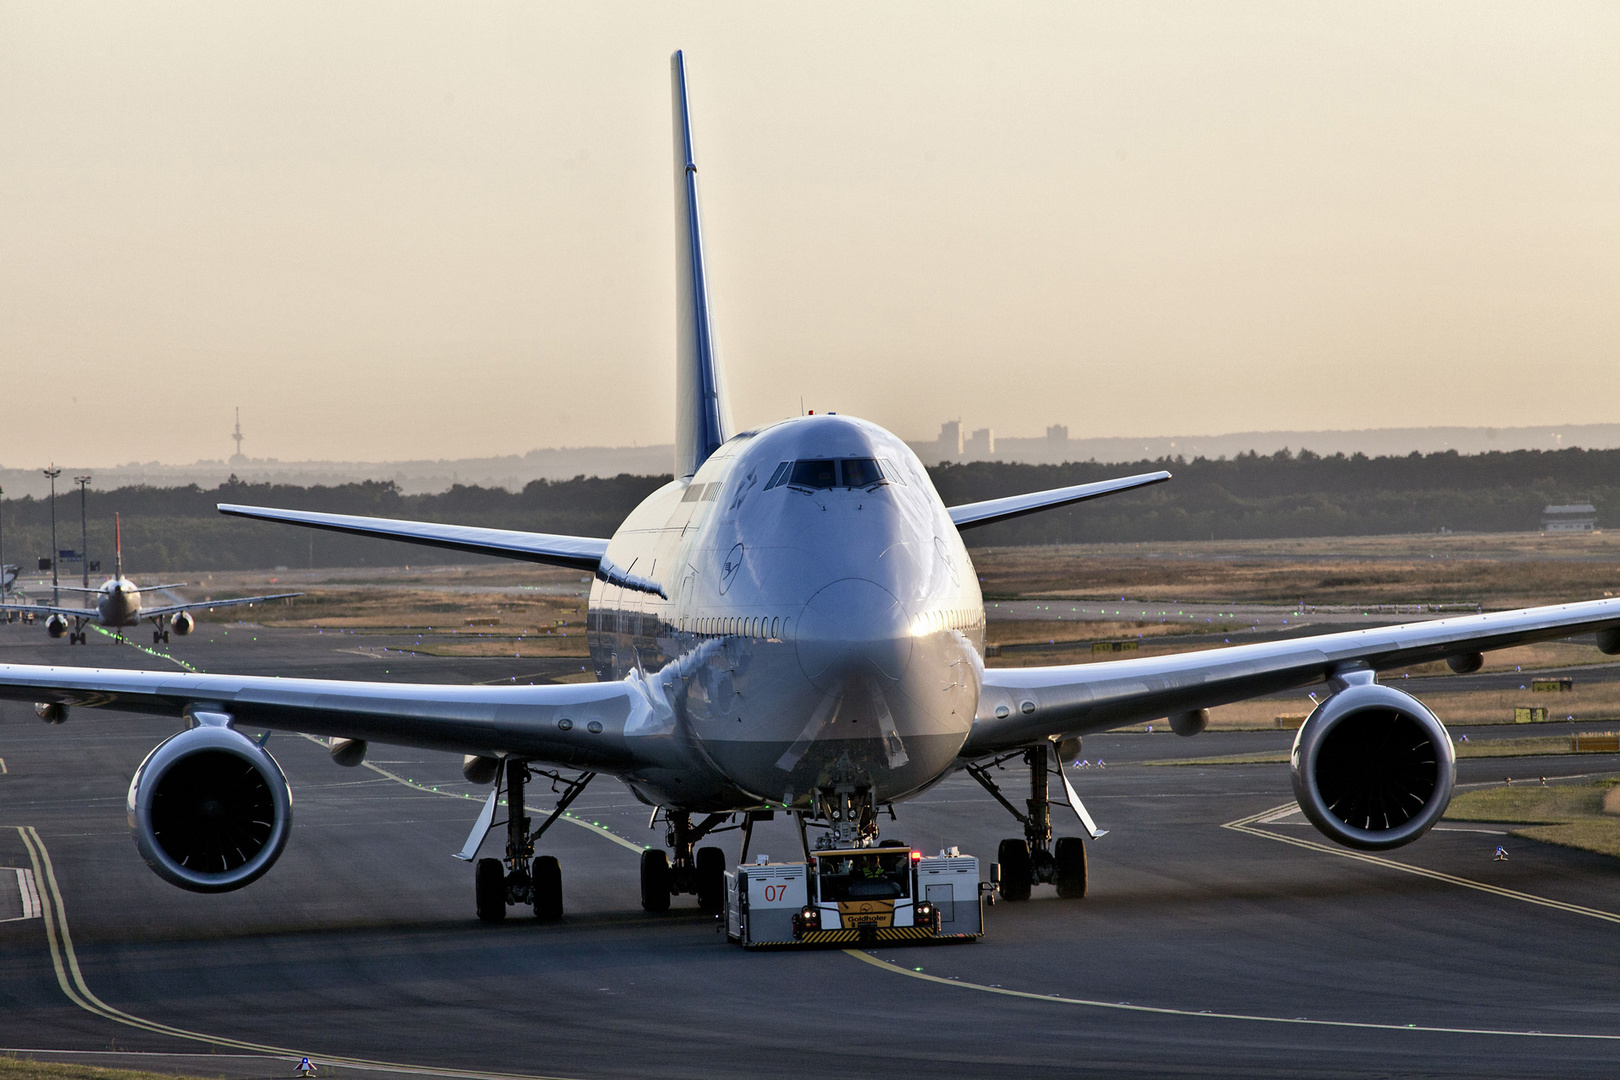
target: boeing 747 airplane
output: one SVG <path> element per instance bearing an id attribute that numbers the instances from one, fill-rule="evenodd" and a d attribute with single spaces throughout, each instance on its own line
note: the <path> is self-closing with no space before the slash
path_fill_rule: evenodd
<path id="1" fill-rule="evenodd" d="M 984 665 L 985 609 L 963 534 L 990 523 L 1169 480 L 1164 471 L 947 508 L 908 446 L 878 425 L 846 415 L 808 415 L 736 430 L 729 416 L 711 314 L 682 54 L 672 59 L 678 288 L 675 478 L 650 496 L 606 539 L 228 505 L 222 513 L 579 569 L 593 574 L 587 617 L 596 684 L 508 686 L 379 683 L 14 665 L 0 665 L 0 696 L 35 702 L 42 719 L 60 723 L 77 705 L 170 716 L 183 725 L 138 767 L 127 796 L 135 843 L 156 873 L 186 890 L 240 889 L 271 869 L 289 838 L 290 788 L 272 754 L 246 730 L 279 729 L 327 737 L 339 764 L 359 764 L 372 741 L 462 753 L 467 778 L 493 786 L 461 857 L 475 859 L 504 792 L 509 804 L 505 858 L 479 860 L 474 877 L 478 915 L 495 921 L 521 903 L 545 919 L 562 915 L 561 872 L 555 857 L 534 854 L 550 820 L 533 829 L 524 810 L 525 785 L 538 773 L 559 783 L 558 813 L 595 779 L 611 776 L 668 819 L 668 849 L 644 853 L 640 900 L 649 911 L 667 909 L 672 894 L 695 893 L 702 908 L 720 907 L 725 858 L 699 840 L 735 815 L 788 812 L 844 849 L 878 843 L 880 815 L 957 771 L 969 772 L 1021 820 L 1022 834 L 1000 844 L 1001 896 L 1015 902 L 1043 884 L 1070 898 L 1086 893 L 1085 837 L 1052 838 L 1047 776 L 1083 735 L 1161 718 L 1182 735 L 1201 731 L 1213 706 L 1324 683 L 1324 699 L 1298 731 L 1291 760 L 1299 806 L 1328 838 L 1356 849 L 1388 849 L 1419 839 L 1445 812 L 1456 774 L 1452 741 L 1441 721 L 1416 698 L 1376 681 L 1380 671 L 1444 659 L 1457 672 L 1479 669 L 1484 651 L 1593 633 L 1604 652 L 1620 654 L 1620 598 L 1082 665 L 988 670 Z M 991 765 L 1022 761 L 1031 785 L 1026 814 L 995 785 Z M 1065 796 L 1089 835 L 1098 835 L 1073 785 L 1060 774 Z"/>
<path id="2" fill-rule="evenodd" d="M 51 604 L 0 604 L 0 612 L 47 614 L 45 629 L 52 638 L 69 637 L 70 644 L 86 644 L 85 625 L 92 624 L 121 631 L 147 620 L 154 624 L 153 644 L 170 642 L 170 621 L 173 633 L 185 636 L 195 628 L 194 611 L 292 598 L 303 594 L 289 593 L 228 599 L 175 603 L 151 607 L 143 607 L 142 594 L 180 587 L 187 583 L 169 583 L 140 587 L 124 576 L 122 569 L 121 540 L 121 519 L 115 514 L 115 570 L 113 576 L 96 589 L 62 585 L 53 586 L 55 590 L 90 594 L 94 599 L 94 606 L 73 607 Z"/>

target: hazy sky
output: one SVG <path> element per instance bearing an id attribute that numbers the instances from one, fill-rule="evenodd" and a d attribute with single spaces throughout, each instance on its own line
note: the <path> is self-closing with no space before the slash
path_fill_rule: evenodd
<path id="1" fill-rule="evenodd" d="M 1075 436 L 1453 424 L 1620 422 L 1620 4 L 1606 3 L 802 3 L 63 3 L 0 4 L 0 465 L 225 457 L 236 404 L 254 457 L 371 459 L 475 456 L 547 446 L 669 441 L 674 272 L 668 53 L 687 49 L 718 332 L 737 421 L 749 425 L 813 408 L 861 414 L 910 438 L 931 437 L 946 416 L 1015 436 L 1065 422 Z"/>

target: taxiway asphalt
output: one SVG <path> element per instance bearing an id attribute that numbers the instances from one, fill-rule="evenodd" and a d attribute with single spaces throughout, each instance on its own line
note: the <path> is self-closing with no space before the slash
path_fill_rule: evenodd
<path id="1" fill-rule="evenodd" d="M 1620 861 L 1503 836 L 1487 826 L 1446 827 L 1410 847 L 1372 857 L 1333 848 L 1295 816 L 1259 820 L 1292 802 L 1285 766 L 1144 767 L 1141 761 L 1287 747 L 1289 732 L 1117 735 L 1087 739 L 1086 753 L 1109 764 L 1077 773 L 1078 787 L 1107 836 L 1090 844 L 1091 896 L 1062 902 L 1045 886 L 1027 903 L 994 906 L 979 944 L 878 950 L 750 953 L 729 945 L 687 897 L 662 917 L 638 909 L 637 849 L 657 841 L 644 806 L 611 780 L 597 780 L 541 845 L 563 861 L 566 919 L 552 926 L 516 916 L 493 928 L 474 921 L 470 867 L 452 859 L 475 817 L 475 794 L 451 756 L 375 746 L 369 768 L 341 769 L 311 740 L 277 733 L 269 743 L 294 785 L 295 829 L 283 859 L 261 882 L 222 897 L 182 893 L 153 876 L 130 843 L 123 805 L 129 775 L 175 722 L 78 709 L 61 728 L 42 725 L 27 705 L 0 704 L 0 866 L 41 866 L 43 916 L 0 923 L 0 1045 L 93 1061 L 235 1077 L 287 1075 L 293 1055 L 308 1054 L 327 1076 L 400 1071 L 573 1077 L 1388 1076 L 1561 1076 L 1612 1072 L 1620 1058 Z M 488 683 L 564 674 L 569 663 L 373 654 L 342 636 L 235 626 L 160 650 L 203 671 Z M 957 776 L 899 807 L 892 834 L 926 850 L 954 844 L 988 862 L 1017 825 L 973 782 Z M 0 626 L 0 662 L 173 667 L 173 660 L 93 634 L 89 647 L 47 640 L 38 627 Z M 1610 757 L 1515 759 L 1514 771 L 1557 778 L 1617 767 Z M 798 844 L 785 820 L 758 826 L 753 850 L 791 858 Z M 1501 782 L 1503 760 L 1462 761 L 1463 784 Z M 1001 773 L 1017 800 L 1020 772 Z M 1058 831 L 1079 832 L 1060 808 Z"/>

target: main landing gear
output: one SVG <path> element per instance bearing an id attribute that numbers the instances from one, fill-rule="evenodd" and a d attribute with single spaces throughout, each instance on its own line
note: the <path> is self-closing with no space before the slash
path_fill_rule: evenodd
<path id="1" fill-rule="evenodd" d="M 726 813 L 709 814 L 696 827 L 692 825 L 690 813 L 683 811 L 663 811 L 667 823 L 666 844 L 673 853 L 673 861 L 662 849 L 648 849 L 641 854 L 641 905 L 648 913 L 669 911 L 672 895 L 696 893 L 700 911 L 718 912 L 723 905 L 726 858 L 721 848 L 710 846 L 694 849 L 695 843 L 716 830 L 733 815 Z M 656 822 L 659 811 L 655 810 L 652 821 Z"/>
<path id="2" fill-rule="evenodd" d="M 1044 743 L 1020 752 L 1030 771 L 1031 791 L 1026 803 L 1027 812 L 1021 812 L 1004 795 L 988 774 L 988 769 L 1021 754 L 1010 754 L 991 762 L 989 766 L 969 765 L 966 771 L 1024 825 L 1024 838 L 1003 840 L 997 848 L 1001 896 L 1008 901 L 1029 900 L 1033 884 L 1055 884 L 1059 898 L 1080 899 L 1086 895 L 1088 883 L 1087 857 L 1083 840 L 1078 837 L 1061 837 L 1052 845 L 1051 801 L 1048 786 L 1048 755 L 1056 751 L 1051 744 Z"/>
<path id="3" fill-rule="evenodd" d="M 475 876 L 476 909 L 479 920 L 494 923 L 505 919 L 508 906 L 529 904 L 540 921 L 558 921 L 563 915 L 562 887 L 560 864 L 554 856 L 534 856 L 535 843 L 597 775 L 591 771 L 569 780 L 556 773 L 533 771 L 525 761 L 507 761 L 497 768 L 495 778 L 497 801 L 504 773 L 508 809 L 506 858 L 487 858 L 477 861 Z M 538 829 L 533 829 L 525 805 L 525 786 L 536 774 L 551 779 L 553 790 L 559 794 L 558 804 Z"/>

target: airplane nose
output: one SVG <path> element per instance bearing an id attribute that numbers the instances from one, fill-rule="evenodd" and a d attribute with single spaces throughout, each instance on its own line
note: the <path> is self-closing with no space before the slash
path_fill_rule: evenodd
<path id="1" fill-rule="evenodd" d="M 821 690 L 832 692 L 853 676 L 875 676 L 883 683 L 899 682 L 910 662 L 913 645 L 909 615 L 893 594 L 878 584 L 865 578 L 846 578 L 827 585 L 811 597 L 801 615 L 795 637 L 799 662 L 806 677 Z"/>

